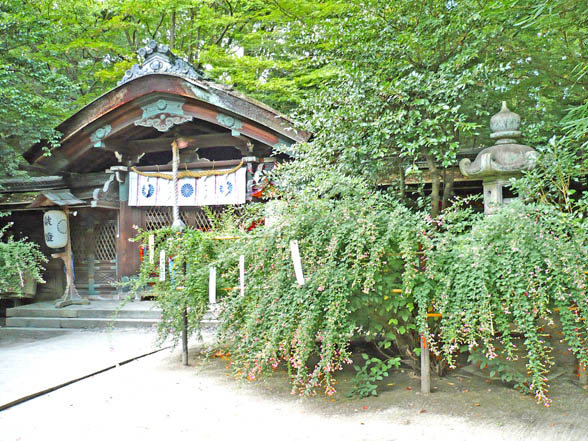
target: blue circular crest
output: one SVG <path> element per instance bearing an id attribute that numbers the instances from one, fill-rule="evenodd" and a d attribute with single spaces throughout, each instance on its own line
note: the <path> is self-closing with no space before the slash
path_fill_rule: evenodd
<path id="1" fill-rule="evenodd" d="M 151 184 L 146 184 L 148 185 L 143 185 L 142 190 L 141 190 L 144 197 L 149 198 L 152 196 L 153 196 L 155 189 L 153 185 Z"/>
<path id="2" fill-rule="evenodd" d="M 194 189 L 192 185 L 188 183 L 186 183 L 182 185 L 181 190 L 180 190 L 183 197 L 187 198 L 193 195 L 194 193 Z"/>

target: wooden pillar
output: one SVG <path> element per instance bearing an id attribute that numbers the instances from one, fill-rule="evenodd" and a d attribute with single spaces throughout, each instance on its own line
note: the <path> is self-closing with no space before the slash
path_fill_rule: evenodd
<path id="1" fill-rule="evenodd" d="M 578 366 L 579 374 L 579 383 L 584 386 L 588 384 L 588 376 L 586 364 L 585 364 L 580 361 L 579 362 Z"/>
<path id="2" fill-rule="evenodd" d="M 141 210 L 135 207 L 129 207 L 128 202 L 128 178 L 125 182 L 119 183 L 120 211 L 119 210 L 118 223 L 119 227 L 117 241 L 117 276 L 119 280 L 123 277 L 137 274 L 140 266 L 139 249 L 139 243 L 129 241 L 130 238 L 134 238 L 137 232 L 132 226 L 141 224 Z"/>
<path id="3" fill-rule="evenodd" d="M 90 215 L 88 228 L 86 232 L 87 244 L 87 261 L 88 283 L 88 289 L 89 295 L 96 295 L 95 280 L 95 224 L 94 220 Z"/>
<path id="4" fill-rule="evenodd" d="M 425 394 L 429 394 L 431 390 L 430 383 L 430 359 L 428 343 L 426 337 L 424 333 L 422 333 L 420 338 L 421 342 L 421 352 L 420 356 L 421 360 L 421 393 Z"/>

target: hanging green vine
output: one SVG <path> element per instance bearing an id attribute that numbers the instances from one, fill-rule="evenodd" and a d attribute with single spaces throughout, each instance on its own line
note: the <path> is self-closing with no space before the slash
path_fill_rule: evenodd
<path id="1" fill-rule="evenodd" d="M 220 338 L 232 353 L 232 363 L 236 373 L 245 378 L 254 379 L 271 372 L 280 365 L 286 365 L 292 379 L 293 391 L 302 394 L 314 393 L 320 387 L 328 396 L 335 392 L 335 373 L 350 361 L 349 341 L 355 335 L 363 335 L 387 348 L 398 343 L 397 336 L 415 331 L 414 303 L 410 293 L 392 293 L 392 288 L 401 288 L 404 269 L 408 261 L 413 267 L 420 222 L 418 217 L 381 194 L 361 192 L 358 188 L 357 194 L 343 196 L 337 199 L 319 199 L 302 195 L 282 202 L 279 216 L 272 225 L 253 230 L 248 237 L 231 248 L 225 257 L 236 263 L 239 254 L 244 254 L 246 265 L 246 286 L 244 296 L 237 289 L 225 299 Z M 297 283 L 290 253 L 290 240 L 298 240 L 302 258 L 305 281 L 303 285 Z M 235 269 L 232 278 L 237 282 Z"/>
<path id="2" fill-rule="evenodd" d="M 526 360 L 527 377 L 521 387 L 534 394 L 539 401 L 549 404 L 547 374 L 554 363 L 550 351 L 550 346 L 541 333 L 541 328 L 559 318 L 563 328 L 564 338 L 572 352 L 584 363 L 588 361 L 588 328 L 586 322 L 588 315 L 588 300 L 585 271 L 588 254 L 585 238 L 586 226 L 568 222 L 569 217 L 554 209 L 543 205 L 526 205 L 516 202 L 492 215 L 474 220 L 469 231 L 454 233 L 446 230 L 430 238 L 428 242 L 426 275 L 434 289 L 428 291 L 431 306 L 442 315 L 436 333 L 428 332 L 433 350 L 447 359 L 452 366 L 462 345 L 466 345 L 470 351 L 479 350 L 491 361 L 501 355 L 508 361 L 520 356 L 512 337 L 513 332 L 523 335 L 523 356 Z"/>
<path id="3" fill-rule="evenodd" d="M 200 331 L 202 320 L 209 307 L 208 284 L 210 267 L 215 265 L 218 255 L 222 251 L 223 243 L 215 239 L 216 233 L 190 229 L 178 233 L 168 227 L 153 231 L 141 231 L 135 240 L 140 242 L 143 249 L 143 258 L 138 279 L 133 282 L 132 291 L 135 293 L 147 290 L 153 295 L 162 311 L 161 321 L 159 325 L 160 341 L 170 339 L 175 342 L 179 340 L 183 326 L 183 311 L 187 310 L 189 335 Z M 164 254 L 165 280 L 160 280 L 160 254 L 163 250 Z M 153 263 L 150 262 L 149 236 L 153 234 Z M 217 282 L 217 291 L 222 294 L 224 286 L 222 278 Z"/>
<path id="4" fill-rule="evenodd" d="M 26 239 L 16 240 L 10 236 L 6 236 L 6 231 L 13 224 L 8 224 L 0 229 L 0 293 L 10 293 L 11 295 L 22 296 L 25 288 L 26 279 L 30 279 L 40 283 L 44 283 L 42 276 L 42 264 L 47 262 L 47 258 L 41 252 L 37 244 Z"/>

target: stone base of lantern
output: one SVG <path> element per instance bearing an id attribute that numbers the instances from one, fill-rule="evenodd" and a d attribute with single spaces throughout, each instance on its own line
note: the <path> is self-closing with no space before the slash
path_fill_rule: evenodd
<path id="1" fill-rule="evenodd" d="M 483 179 L 484 199 L 484 213 L 488 215 L 488 214 L 492 214 L 501 206 L 506 202 L 505 198 L 503 196 L 503 188 L 509 185 L 509 181 L 504 179 Z"/>
<path id="2" fill-rule="evenodd" d="M 75 286 L 69 286 L 69 283 L 64 294 L 59 300 L 55 301 L 55 308 L 61 308 L 72 305 L 87 305 L 90 303 L 88 299 L 82 298 L 79 294 Z"/>
<path id="3" fill-rule="evenodd" d="M 60 299 L 55 302 L 55 307 L 57 308 L 61 308 L 73 305 L 88 305 L 90 304 L 89 300 L 82 298 L 78 299 Z"/>
<path id="4" fill-rule="evenodd" d="M 73 273 L 73 264 L 71 256 L 71 246 L 69 240 L 65 252 L 62 253 L 52 254 L 52 257 L 63 259 L 65 265 L 67 285 L 63 296 L 55 302 L 55 308 L 61 308 L 72 305 L 89 305 L 89 300 L 82 298 L 75 287 Z"/>

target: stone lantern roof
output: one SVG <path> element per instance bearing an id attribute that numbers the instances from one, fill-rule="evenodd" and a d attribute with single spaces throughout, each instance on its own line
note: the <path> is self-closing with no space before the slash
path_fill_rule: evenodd
<path id="1" fill-rule="evenodd" d="M 462 159 L 459 163 L 460 171 L 464 176 L 478 178 L 501 178 L 506 179 L 519 174 L 524 170 L 533 168 L 535 164 L 537 153 L 532 147 L 516 143 L 516 138 L 521 137 L 520 126 L 520 116 L 507 108 L 506 102 L 502 102 L 502 110 L 491 118 L 490 126 L 492 131 L 491 138 L 496 140 L 495 145 L 481 151 L 473 162 L 469 159 Z"/>

